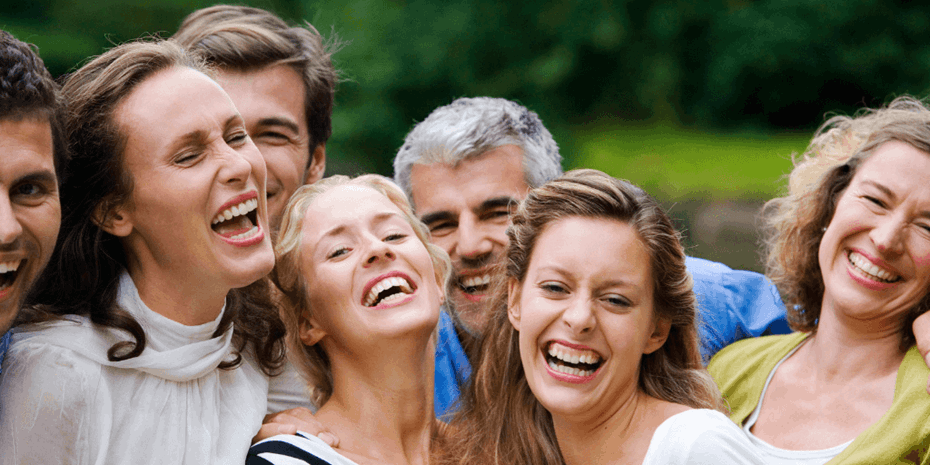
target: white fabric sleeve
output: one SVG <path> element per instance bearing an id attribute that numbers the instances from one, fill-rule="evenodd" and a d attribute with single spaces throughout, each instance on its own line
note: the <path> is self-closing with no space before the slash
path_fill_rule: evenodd
<path id="1" fill-rule="evenodd" d="M 25 341 L 11 346 L 4 364 L 3 374 L 0 380 L 0 464 L 90 464 L 96 461 L 98 437 L 110 428 L 95 419 L 100 382 L 100 365 L 63 348 Z"/>
<path id="2" fill-rule="evenodd" d="M 642 465 L 677 465 L 684 464 L 731 465 L 764 464 L 763 460 L 740 428 L 722 413 L 707 409 L 694 409 L 670 417 L 657 428 Z"/>

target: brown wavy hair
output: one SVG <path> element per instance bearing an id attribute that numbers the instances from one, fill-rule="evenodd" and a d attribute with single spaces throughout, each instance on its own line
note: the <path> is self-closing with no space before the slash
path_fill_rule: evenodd
<path id="1" fill-rule="evenodd" d="M 764 237 L 766 252 L 766 274 L 779 289 L 787 309 L 789 324 L 795 331 L 816 332 L 825 290 L 817 253 L 825 230 L 832 219 L 838 200 L 852 180 L 861 164 L 886 142 L 898 140 L 930 154 L 930 108 L 920 100 L 903 95 L 880 109 L 865 109 L 854 116 L 836 116 L 829 119 L 818 129 L 805 152 L 795 160 L 795 166 L 790 175 L 787 195 L 768 201 L 763 209 Z M 930 291 L 908 314 L 901 336 L 901 348 L 906 349 L 915 343 L 912 321 L 930 308 Z"/>
<path id="2" fill-rule="evenodd" d="M 124 330 L 131 339 L 114 344 L 107 352 L 111 361 L 127 360 L 141 355 L 146 345 L 145 333 L 138 321 L 116 303 L 119 279 L 128 261 L 120 240 L 99 227 L 117 206 L 129 200 L 133 189 L 133 178 L 124 166 L 123 154 L 127 137 L 115 118 L 116 107 L 142 82 L 159 72 L 174 67 L 186 67 L 210 74 L 203 60 L 174 43 L 160 40 L 144 40 L 120 45 L 93 59 L 68 77 L 61 91 L 69 108 L 64 122 L 70 157 L 61 187 L 62 225 L 55 251 L 30 296 L 30 309 L 21 322 L 26 323 L 56 319 L 65 314 L 85 315 L 96 325 Z M 284 326 L 270 300 L 267 282 L 259 281 L 245 288 L 232 290 L 228 296 L 226 310 L 215 335 L 220 335 L 233 325 L 234 356 L 219 367 L 232 370 L 241 363 L 243 350 L 251 349 L 264 373 L 274 374 L 284 362 Z"/>
<path id="3" fill-rule="evenodd" d="M 565 218 L 578 217 L 616 220 L 632 226 L 647 249 L 651 263 L 656 317 L 670 321 L 672 326 L 665 344 L 654 352 L 643 356 L 639 373 L 639 389 L 652 397 L 697 408 L 723 409 L 723 401 L 715 384 L 703 367 L 698 341 L 696 302 L 691 278 L 685 267 L 685 256 L 679 234 L 657 202 L 638 187 L 595 170 L 573 170 L 530 192 L 513 216 L 513 224 L 508 230 L 509 241 L 505 264 L 495 272 L 494 291 L 489 302 L 491 319 L 480 348 L 480 357 L 470 384 L 463 395 L 459 411 L 451 426 L 457 430 L 439 463 L 532 464 L 564 464 L 556 438 L 551 415 L 536 399 L 527 383 L 520 358 L 518 334 L 507 317 L 507 281 L 523 283 L 536 242 L 548 225 Z"/>
<path id="4" fill-rule="evenodd" d="M 418 238 L 428 251 L 439 283 L 444 289 L 451 273 L 451 261 L 443 249 L 431 243 L 428 229 L 415 215 L 405 194 L 389 178 L 371 174 L 354 178 L 338 175 L 323 179 L 313 184 L 300 187 L 291 198 L 285 208 L 275 250 L 276 264 L 271 274 L 272 280 L 279 290 L 281 314 L 287 327 L 287 345 L 291 360 L 296 366 L 310 386 L 310 400 L 318 407 L 322 406 L 332 394 L 333 382 L 330 360 L 320 344 L 309 346 L 304 344 L 300 337 L 299 324 L 314 312 L 300 265 L 301 233 L 307 210 L 316 198 L 335 187 L 348 184 L 368 187 L 380 193 L 398 207 Z"/>

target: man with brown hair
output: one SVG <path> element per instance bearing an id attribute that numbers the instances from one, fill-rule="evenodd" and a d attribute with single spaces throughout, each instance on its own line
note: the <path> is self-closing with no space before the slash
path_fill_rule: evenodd
<path id="1" fill-rule="evenodd" d="M 8 33 L 0 29 L 0 153 L 2 157 L 0 164 L 0 363 L 11 337 L 7 331 L 15 319 L 32 285 L 50 258 L 54 248 L 61 221 L 61 210 L 58 191 L 58 174 L 63 168 L 67 149 L 61 122 L 61 104 L 59 89 L 32 46 L 18 40 Z"/>
<path id="2" fill-rule="evenodd" d="M 217 5 L 192 12 L 183 22 L 171 40 L 201 53 L 218 69 L 217 80 L 229 95 L 245 120 L 247 131 L 264 157 L 268 168 L 267 193 L 270 225 L 276 230 L 286 202 L 299 186 L 312 183 L 322 178 L 325 168 L 325 145 L 332 132 L 331 119 L 337 75 L 331 61 L 332 48 L 311 24 L 292 26 L 268 11 L 244 6 Z"/>

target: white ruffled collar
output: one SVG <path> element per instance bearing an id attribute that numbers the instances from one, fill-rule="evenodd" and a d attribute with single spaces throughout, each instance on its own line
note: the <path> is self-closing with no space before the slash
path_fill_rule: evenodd
<path id="1" fill-rule="evenodd" d="M 140 356 L 121 361 L 110 361 L 107 356 L 108 349 L 117 342 L 129 340 L 126 332 L 109 328 L 105 329 L 91 323 L 87 317 L 71 315 L 66 320 L 47 324 L 30 325 L 16 329 L 16 339 L 33 339 L 72 350 L 103 365 L 118 368 L 139 370 L 163 379 L 180 382 L 193 380 L 204 376 L 215 370 L 224 360 L 231 359 L 233 329 L 232 325 L 221 335 L 212 337 L 225 311 L 225 306 L 216 319 L 203 325 L 187 326 L 169 319 L 153 311 L 143 303 L 131 278 L 125 271 L 120 279 L 117 301 L 120 306 L 131 314 L 142 326 L 146 335 L 146 347 Z"/>

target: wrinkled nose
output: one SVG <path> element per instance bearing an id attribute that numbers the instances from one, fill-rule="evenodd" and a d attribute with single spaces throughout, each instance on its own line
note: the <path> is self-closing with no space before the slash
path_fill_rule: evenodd
<path id="1" fill-rule="evenodd" d="M 590 300 L 582 297 L 578 297 L 573 299 L 568 303 L 568 307 L 562 312 L 562 320 L 566 326 L 570 328 L 573 333 L 578 335 L 590 332 L 595 328 L 597 323 Z"/>
<path id="2" fill-rule="evenodd" d="M 380 240 L 374 240 L 369 247 L 367 253 L 367 257 L 365 260 L 365 265 L 369 266 L 385 260 L 390 261 L 394 260 L 396 256 L 390 245 Z"/>
<path id="3" fill-rule="evenodd" d="M 882 218 L 880 222 L 870 231 L 869 236 L 878 251 L 885 254 L 897 254 L 903 252 L 904 234 L 906 225 L 902 218 L 895 215 Z"/>
<path id="4" fill-rule="evenodd" d="M 22 234 L 23 230 L 21 224 L 16 216 L 11 202 L 8 196 L 4 195 L 0 198 L 0 245 L 6 245 L 13 244 Z"/>

